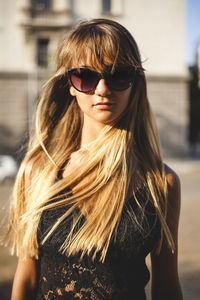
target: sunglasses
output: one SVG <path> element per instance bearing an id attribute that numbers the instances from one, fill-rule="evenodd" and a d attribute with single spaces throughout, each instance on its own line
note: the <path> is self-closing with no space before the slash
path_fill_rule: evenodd
<path id="1" fill-rule="evenodd" d="M 128 89 L 132 84 L 134 80 L 136 73 L 137 69 L 131 66 L 120 66 L 115 68 L 113 72 L 111 72 L 112 66 L 110 66 L 106 72 L 100 73 L 95 71 L 88 68 L 76 68 L 68 69 L 67 74 L 68 72 L 69 79 L 73 87 L 80 92 L 86 93 L 94 90 L 102 78 L 105 79 L 107 85 L 109 89 L 118 91 L 122 91 Z"/>

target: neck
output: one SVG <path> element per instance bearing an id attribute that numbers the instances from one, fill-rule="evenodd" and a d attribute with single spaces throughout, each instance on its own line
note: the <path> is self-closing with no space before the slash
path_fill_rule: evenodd
<path id="1" fill-rule="evenodd" d="M 105 126 L 105 124 L 99 123 L 94 121 L 94 122 L 89 121 L 87 118 L 84 118 L 83 128 L 82 129 L 81 142 L 81 146 L 86 147 L 87 147 L 88 144 L 92 142 L 98 137 L 100 132 Z"/>

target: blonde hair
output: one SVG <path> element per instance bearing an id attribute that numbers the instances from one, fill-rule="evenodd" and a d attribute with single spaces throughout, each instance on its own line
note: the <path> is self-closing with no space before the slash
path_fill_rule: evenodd
<path id="1" fill-rule="evenodd" d="M 36 119 L 36 128 L 35 133 L 30 142 L 28 151 L 20 167 L 16 180 L 13 194 L 12 211 L 8 234 L 12 244 L 12 250 L 21 255 L 34 257 L 38 257 L 37 227 L 43 211 L 55 207 L 66 206 L 66 213 L 58 219 L 44 238 L 43 244 L 61 222 L 71 214 L 76 207 L 81 207 L 86 203 L 93 208 L 92 213 L 87 216 L 84 223 L 77 232 L 74 230 L 81 217 L 81 210 L 74 220 L 72 228 L 60 250 L 68 255 L 72 255 L 81 251 L 83 257 L 84 253 L 91 254 L 95 257 L 97 252 L 101 253 L 100 260 L 104 261 L 111 240 L 116 233 L 125 202 L 130 195 L 134 195 L 138 187 L 136 182 L 142 183 L 143 188 L 147 189 L 147 198 L 154 206 L 162 226 L 162 230 L 172 250 L 174 246 L 172 236 L 166 223 L 167 201 L 167 189 L 166 178 L 160 153 L 159 142 L 153 122 L 147 97 L 146 82 L 139 51 L 135 41 L 129 32 L 121 25 L 111 20 L 99 19 L 82 22 L 75 27 L 64 41 L 58 51 L 57 72 L 48 82 L 38 105 Z M 130 99 L 127 107 L 120 118 L 112 125 L 106 125 L 95 142 L 91 144 L 91 149 L 80 163 L 79 169 L 74 170 L 64 178 L 56 180 L 58 172 L 70 157 L 73 152 L 79 149 L 80 145 L 82 122 L 82 115 L 75 99 L 69 94 L 69 84 L 66 72 L 68 68 L 78 66 L 83 62 L 88 63 L 95 69 L 102 71 L 107 65 L 112 63 L 114 69 L 117 64 L 134 66 L 138 70 L 133 85 Z M 83 183 L 81 187 L 75 185 L 91 173 L 95 174 L 89 182 Z M 74 186 L 72 195 L 70 191 L 59 194 L 64 188 Z M 138 206 L 142 207 L 137 198 Z M 133 181 L 136 177 L 138 182 Z"/>

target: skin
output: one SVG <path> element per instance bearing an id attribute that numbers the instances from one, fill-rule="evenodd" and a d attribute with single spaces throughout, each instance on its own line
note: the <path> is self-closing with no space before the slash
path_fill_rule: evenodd
<path id="1" fill-rule="evenodd" d="M 175 245 L 175 251 L 173 255 L 167 244 L 165 240 L 163 243 L 159 256 L 151 252 L 152 281 L 152 300 L 181 300 L 183 299 L 178 273 L 178 265 L 177 261 L 178 251 L 178 229 L 180 210 L 181 200 L 180 185 L 180 181 L 178 176 L 172 169 L 165 165 L 165 170 L 167 179 L 168 187 L 168 212 L 166 221 L 169 228 L 171 232 Z"/>
<path id="2" fill-rule="evenodd" d="M 152 300 L 183 300 L 178 275 L 177 261 L 178 227 L 180 208 L 180 182 L 178 177 L 174 171 L 167 166 L 165 168 L 166 172 L 169 192 L 168 196 L 169 210 L 168 208 L 167 222 L 173 238 L 175 242 L 176 250 L 173 255 L 164 241 L 161 251 L 159 255 L 151 254 L 152 270 Z M 107 124 L 111 123 L 114 119 L 119 117 L 128 104 L 131 88 L 121 92 L 112 91 L 108 89 L 104 79 L 101 79 L 94 92 L 87 94 L 78 92 L 72 86 L 70 89 L 70 93 L 75 96 L 82 111 L 84 116 L 84 121 L 82 135 L 82 144 L 86 145 L 97 137 L 101 129 Z M 12 294 L 11 300 L 29 300 L 35 298 L 40 272 L 40 266 L 39 261 L 31 258 L 23 260 L 19 257 L 16 273 L 14 278 Z M 63 177 L 73 168 L 77 166 L 78 160 L 84 157 L 84 150 L 80 151 L 74 152 L 71 157 L 70 163 L 63 173 Z M 110 101 L 114 104 L 105 109 L 100 108 L 95 106 L 96 103 Z"/>
<path id="3" fill-rule="evenodd" d="M 105 80 L 101 79 L 96 87 L 96 89 L 88 93 L 83 93 L 78 91 L 71 85 L 70 90 L 71 95 L 75 97 L 82 112 L 84 117 L 82 133 L 82 138 L 81 143 L 85 145 L 97 138 L 101 129 L 106 125 L 111 123 L 120 116 L 127 106 L 128 104 L 132 87 L 122 91 L 118 91 L 110 90 L 106 84 Z M 108 103 L 107 107 L 104 107 L 103 103 L 107 104 Z"/>
<path id="4" fill-rule="evenodd" d="M 12 291 L 11 300 L 34 300 L 36 296 L 37 288 L 37 287 L 39 280 L 40 268 L 39 261 L 33 258 L 28 258 L 25 260 L 20 257 L 19 256 L 16 272 L 14 278 Z"/>

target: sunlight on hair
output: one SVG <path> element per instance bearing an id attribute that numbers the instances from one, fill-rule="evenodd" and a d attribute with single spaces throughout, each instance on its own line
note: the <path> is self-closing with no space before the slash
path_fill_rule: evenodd
<path id="1" fill-rule="evenodd" d="M 139 210 L 144 210 L 135 191 L 142 189 L 148 199 L 154 206 L 162 227 L 162 232 L 173 252 L 174 246 L 172 236 L 166 223 L 167 203 L 167 190 L 166 177 L 163 166 L 158 137 L 151 113 L 146 91 L 146 82 L 138 48 L 133 38 L 125 28 L 110 21 L 105 24 L 97 23 L 94 31 L 89 29 L 93 21 L 87 21 L 76 26 L 63 42 L 58 52 L 57 67 L 57 73 L 50 79 L 45 88 L 37 108 L 36 127 L 35 135 L 30 142 L 28 152 L 19 170 L 16 180 L 13 195 L 13 204 L 9 229 L 7 235 L 11 242 L 12 250 L 22 254 L 26 257 L 38 257 L 38 251 L 37 228 L 43 211 L 57 207 L 66 207 L 66 211 L 52 227 L 43 239 L 44 244 L 59 225 L 76 210 L 71 230 L 60 250 L 68 255 L 72 255 L 81 252 L 82 257 L 86 254 L 93 254 L 93 260 L 100 251 L 100 260 L 104 261 L 111 241 L 116 235 L 123 208 L 128 198 L 135 197 Z M 112 62 L 113 66 L 123 64 L 137 67 L 140 71 L 137 76 L 133 85 L 131 96 L 128 106 L 119 120 L 115 120 L 114 124 L 106 126 L 95 141 L 89 145 L 89 151 L 86 151 L 84 158 L 74 170 L 64 178 L 57 180 L 59 171 L 70 159 L 71 154 L 79 149 L 81 141 L 82 115 L 75 99 L 69 92 L 69 83 L 66 74 L 66 70 L 74 66 L 78 66 L 83 62 L 88 63 L 99 71 L 103 70 L 107 64 Z M 75 232 L 76 225 L 80 222 L 82 215 L 81 207 L 87 204 L 92 210 L 85 218 L 84 224 Z M 72 190 L 65 193 L 60 193 L 68 188 Z M 76 184 L 82 182 L 81 188 Z M 158 250 L 162 243 L 162 238 L 159 245 Z M 84 183 L 83 177 L 87 179 Z M 134 213 L 131 218 L 135 218 Z"/>

